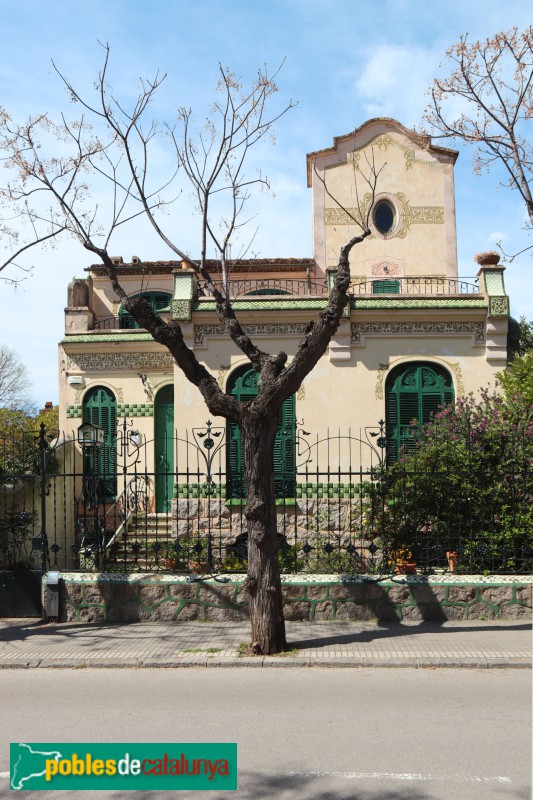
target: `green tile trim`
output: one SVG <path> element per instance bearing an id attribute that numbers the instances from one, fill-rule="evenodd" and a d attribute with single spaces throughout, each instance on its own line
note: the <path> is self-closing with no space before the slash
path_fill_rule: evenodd
<path id="1" fill-rule="evenodd" d="M 181 273 L 177 271 L 174 275 L 174 286 L 172 303 L 171 304 L 172 318 L 187 321 L 191 319 L 193 298 L 195 285 L 195 277 L 192 272 L 186 271 Z"/>
<path id="2" fill-rule="evenodd" d="M 120 417 L 149 417 L 153 416 L 153 404 L 149 403 L 141 404 L 126 404 L 122 403 L 117 405 L 117 415 Z"/>
<path id="3" fill-rule="evenodd" d="M 291 297 L 289 300 L 282 300 L 279 296 L 274 300 L 238 300 L 232 303 L 232 307 L 236 311 L 278 310 L 305 310 L 322 309 L 326 307 L 328 300 L 323 298 L 305 298 L 299 299 Z M 213 312 L 217 309 L 214 301 L 203 301 L 194 304 L 193 309 L 196 312 Z"/>
<path id="4" fill-rule="evenodd" d="M 313 483 L 309 482 L 296 484 L 296 493 L 295 498 L 285 498 L 276 500 L 276 505 L 294 505 L 298 499 L 326 499 L 330 498 L 353 499 L 363 497 L 363 488 L 360 484 L 340 483 Z M 223 483 L 212 486 L 204 483 L 189 483 L 187 484 L 175 484 L 173 496 L 176 499 L 195 499 L 211 497 L 222 499 L 226 497 L 226 487 Z M 237 498 L 227 500 L 226 504 L 238 506 L 244 504 L 245 500 Z"/>
<path id="5" fill-rule="evenodd" d="M 60 344 L 103 342 L 140 342 L 138 341 L 155 342 L 151 334 L 137 332 L 134 328 L 126 333 L 114 333 L 110 332 L 105 334 L 98 334 L 68 335 L 61 340 Z"/>
<path id="6" fill-rule="evenodd" d="M 484 269 L 483 272 L 486 292 L 490 295 L 506 295 L 503 276 L 503 270 L 494 268 L 495 269 Z"/>
<path id="7" fill-rule="evenodd" d="M 81 418 L 82 414 L 82 404 L 74 404 L 72 405 L 67 405 L 67 418 Z"/>
<path id="8" fill-rule="evenodd" d="M 487 308 L 487 301 L 483 298 L 474 298 L 470 296 L 463 297 L 443 298 L 414 299 L 409 297 L 400 297 L 396 299 L 388 298 L 378 298 L 366 299 L 352 298 L 350 304 L 351 309 L 378 309 L 394 308 L 398 309 L 407 308 Z"/>
<path id="9" fill-rule="evenodd" d="M 345 498 L 350 499 L 362 496 L 362 488 L 360 484 L 340 483 L 311 483 L 300 483 L 296 484 L 296 499 L 303 499 L 338 498 Z"/>
<path id="10" fill-rule="evenodd" d="M 204 483 L 190 483 L 186 484 L 175 484 L 173 494 L 173 499 L 185 499 L 185 500 L 206 498 L 223 499 L 226 497 L 226 488 L 224 484 L 219 484 L 211 485 Z"/>

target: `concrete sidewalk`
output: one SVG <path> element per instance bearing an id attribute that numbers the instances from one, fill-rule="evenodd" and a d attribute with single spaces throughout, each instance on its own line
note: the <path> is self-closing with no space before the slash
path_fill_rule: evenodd
<path id="1" fill-rule="evenodd" d="M 2 619 L 0 623 L 0 668 L 91 667 L 210 667 L 237 666 L 260 667 L 272 666 L 371 667 L 532 668 L 532 640 L 530 623 L 521 622 L 448 621 L 442 624 L 422 623 L 404 623 L 384 624 L 365 622 L 286 622 L 290 651 L 286 654 L 268 657 L 239 656 L 243 646 L 251 640 L 248 622 L 174 623 L 143 623 L 112 625 L 95 625 L 75 623 L 43 625 L 36 619 Z"/>

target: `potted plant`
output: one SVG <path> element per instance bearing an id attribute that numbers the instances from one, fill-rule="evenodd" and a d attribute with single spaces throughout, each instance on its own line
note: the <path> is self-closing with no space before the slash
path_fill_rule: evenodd
<path id="1" fill-rule="evenodd" d="M 398 545 L 392 552 L 389 562 L 397 574 L 416 574 L 416 561 L 413 556 L 412 550 L 404 545 Z"/>

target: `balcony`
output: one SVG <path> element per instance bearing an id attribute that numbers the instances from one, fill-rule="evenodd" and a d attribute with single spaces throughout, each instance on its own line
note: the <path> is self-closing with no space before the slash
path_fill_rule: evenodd
<path id="1" fill-rule="evenodd" d="M 241 279 L 230 279 L 229 286 L 230 298 L 234 300 L 250 296 L 275 296 L 286 295 L 294 297 L 309 297 L 326 296 L 328 292 L 327 280 L 317 281 L 309 279 L 277 278 L 253 278 Z M 197 281 L 198 297 L 212 299 L 211 293 L 205 281 Z M 212 281 L 216 289 L 223 291 L 223 283 L 219 281 Z"/>
<path id="2" fill-rule="evenodd" d="M 363 281 L 352 282 L 349 292 L 352 297 L 379 295 L 424 296 L 448 295 L 466 295 L 479 294 L 479 287 L 478 278 L 450 278 L 430 276 L 415 276 L 411 277 L 375 278 Z"/>

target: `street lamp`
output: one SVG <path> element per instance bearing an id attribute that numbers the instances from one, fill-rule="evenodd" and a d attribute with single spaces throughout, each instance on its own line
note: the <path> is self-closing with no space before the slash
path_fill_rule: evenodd
<path id="1" fill-rule="evenodd" d="M 78 442 L 83 449 L 103 446 L 105 434 L 103 429 L 100 427 L 89 423 L 85 423 L 79 426 L 77 434 Z"/>

